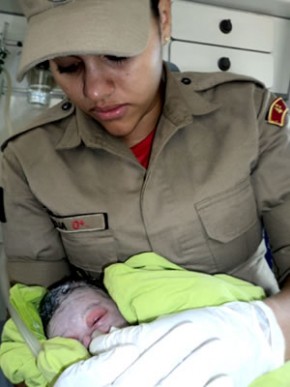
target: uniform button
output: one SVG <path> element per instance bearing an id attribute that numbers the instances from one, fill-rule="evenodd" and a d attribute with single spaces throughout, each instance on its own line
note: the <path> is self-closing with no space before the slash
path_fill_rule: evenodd
<path id="1" fill-rule="evenodd" d="M 181 82 L 186 85 L 187 85 L 191 84 L 191 79 L 186 77 L 185 77 L 181 79 Z"/>
<path id="2" fill-rule="evenodd" d="M 62 105 L 62 110 L 65 111 L 70 110 L 72 106 L 72 103 L 67 101 L 68 102 L 64 102 Z"/>

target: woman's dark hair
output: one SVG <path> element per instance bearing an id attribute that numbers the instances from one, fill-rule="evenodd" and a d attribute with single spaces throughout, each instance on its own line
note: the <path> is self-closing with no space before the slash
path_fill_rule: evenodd
<path id="1" fill-rule="evenodd" d="M 151 8 L 153 15 L 157 18 L 159 18 L 159 10 L 158 6 L 159 4 L 159 0 L 150 0 Z"/>

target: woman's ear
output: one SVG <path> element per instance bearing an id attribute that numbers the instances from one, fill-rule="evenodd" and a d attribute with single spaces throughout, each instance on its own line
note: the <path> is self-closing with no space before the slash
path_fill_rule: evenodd
<path id="1" fill-rule="evenodd" d="M 168 43 L 170 39 L 171 33 L 171 0 L 159 0 L 159 6 L 160 23 L 160 27 L 162 42 L 164 44 Z"/>

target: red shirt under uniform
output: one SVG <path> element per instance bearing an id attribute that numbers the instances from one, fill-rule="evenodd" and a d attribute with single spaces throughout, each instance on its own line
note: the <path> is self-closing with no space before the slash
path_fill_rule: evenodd
<path id="1" fill-rule="evenodd" d="M 153 141 L 156 130 L 157 129 L 155 129 L 150 132 L 148 136 L 140 142 L 130 148 L 142 166 L 147 169 L 149 163 L 152 146 Z"/>

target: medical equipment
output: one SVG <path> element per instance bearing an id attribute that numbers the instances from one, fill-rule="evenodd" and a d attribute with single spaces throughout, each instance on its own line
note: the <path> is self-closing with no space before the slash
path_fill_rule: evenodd
<path id="1" fill-rule="evenodd" d="M 49 69 L 49 65 L 48 61 L 41 63 L 36 66 L 28 72 L 27 77 L 29 86 L 28 91 L 28 102 L 32 104 L 37 104 L 43 106 L 48 106 L 50 102 L 51 96 L 51 92 L 54 84 L 52 75 Z"/>

